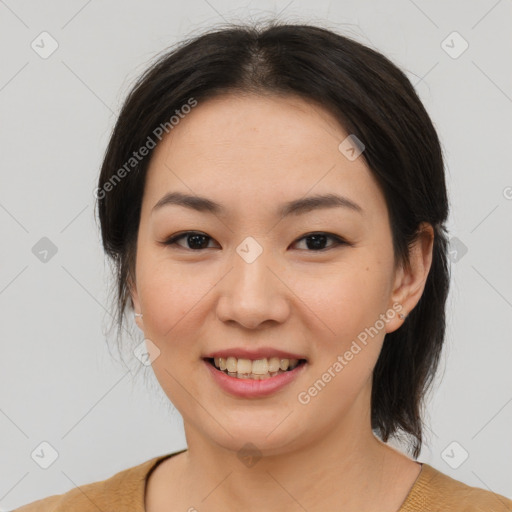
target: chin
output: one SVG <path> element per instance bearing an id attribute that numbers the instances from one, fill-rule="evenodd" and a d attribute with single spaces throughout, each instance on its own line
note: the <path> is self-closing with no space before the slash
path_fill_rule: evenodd
<path id="1" fill-rule="evenodd" d="M 249 418 L 236 424 L 230 423 L 229 428 L 224 422 L 223 425 L 227 432 L 221 427 L 210 430 L 213 425 L 209 426 L 205 432 L 203 422 L 203 434 L 210 438 L 213 442 L 223 448 L 237 453 L 247 451 L 253 449 L 263 456 L 279 455 L 298 447 L 299 444 L 305 442 L 303 439 L 299 441 L 303 435 L 296 426 L 290 423 L 285 425 L 286 421 L 282 422 L 283 418 L 280 418 L 279 421 L 251 422 Z"/>

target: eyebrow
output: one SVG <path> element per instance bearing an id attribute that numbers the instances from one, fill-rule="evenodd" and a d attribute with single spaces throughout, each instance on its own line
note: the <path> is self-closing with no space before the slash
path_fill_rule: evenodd
<path id="1" fill-rule="evenodd" d="M 278 209 L 277 214 L 282 217 L 286 217 L 292 215 L 300 215 L 317 209 L 341 207 L 346 208 L 364 215 L 364 211 L 361 206 L 346 197 L 330 193 L 331 194 L 316 195 L 298 199 L 285 203 Z M 152 213 L 157 210 L 165 206 L 172 205 L 180 206 L 201 212 L 205 212 L 217 215 L 225 215 L 226 211 L 225 207 L 218 203 L 205 197 L 194 195 L 190 195 L 178 192 L 170 192 L 165 195 L 156 203 L 152 209 Z"/>

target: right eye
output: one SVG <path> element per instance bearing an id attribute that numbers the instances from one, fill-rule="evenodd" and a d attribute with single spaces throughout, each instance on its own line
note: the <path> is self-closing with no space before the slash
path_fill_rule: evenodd
<path id="1" fill-rule="evenodd" d="M 214 240 L 204 233 L 189 231 L 187 232 L 183 232 L 179 234 L 174 235 L 162 242 L 163 245 L 169 246 L 176 245 L 187 250 L 198 251 L 209 247 L 205 247 L 205 243 L 207 245 L 207 240 Z M 185 247 L 177 243 L 180 239 L 186 239 L 187 246 L 189 247 Z"/>

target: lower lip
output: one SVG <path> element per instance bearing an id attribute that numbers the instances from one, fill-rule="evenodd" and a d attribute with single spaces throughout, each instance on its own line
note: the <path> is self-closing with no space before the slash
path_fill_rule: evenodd
<path id="1" fill-rule="evenodd" d="M 294 369 L 263 380 L 245 379 L 230 376 L 215 367 L 207 361 L 203 360 L 215 381 L 225 391 L 233 395 L 244 398 L 256 398 L 268 396 L 280 390 L 297 378 L 305 368 L 308 363 L 301 363 Z"/>

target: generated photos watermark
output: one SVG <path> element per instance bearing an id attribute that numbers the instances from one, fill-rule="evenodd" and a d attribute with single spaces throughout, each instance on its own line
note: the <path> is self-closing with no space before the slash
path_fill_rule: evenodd
<path id="1" fill-rule="evenodd" d="M 374 338 L 384 327 L 386 322 L 392 320 L 404 307 L 398 303 L 394 303 L 392 308 L 388 309 L 385 314 L 381 314 L 375 322 L 373 326 L 366 328 L 358 334 L 357 339 L 352 341 L 350 348 L 342 354 L 338 355 L 336 359 L 321 375 L 308 389 L 298 393 L 297 398 L 300 404 L 305 405 L 309 404 L 312 398 L 316 397 L 325 387 L 325 386 L 341 372 L 357 354 L 359 354 L 368 343 L 368 337 Z"/>
<path id="2" fill-rule="evenodd" d="M 107 193 L 114 189 L 116 185 L 132 171 L 157 145 L 156 138 L 159 141 L 175 127 L 198 103 L 192 96 L 180 109 L 175 109 L 175 114 L 170 117 L 168 121 L 161 123 L 153 130 L 152 134 L 147 137 L 146 141 L 138 150 L 133 152 L 127 160 L 102 186 L 95 189 L 94 194 L 95 198 L 100 200 L 105 198 Z"/>

